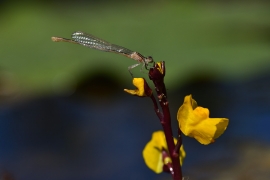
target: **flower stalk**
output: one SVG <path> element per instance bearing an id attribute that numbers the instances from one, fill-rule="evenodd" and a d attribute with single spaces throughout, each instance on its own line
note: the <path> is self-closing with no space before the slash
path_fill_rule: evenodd
<path id="1" fill-rule="evenodd" d="M 173 134 L 171 124 L 171 118 L 169 104 L 167 97 L 166 87 L 164 83 L 165 71 L 165 61 L 159 63 L 155 63 L 153 67 L 149 71 L 149 78 L 154 84 L 157 96 L 154 96 L 152 90 L 148 85 L 144 78 L 133 78 L 133 85 L 137 88 L 134 90 L 123 89 L 129 94 L 141 97 L 150 97 L 153 103 L 155 112 L 158 117 L 163 128 L 163 131 L 158 131 L 153 133 L 152 138 L 146 145 L 143 151 L 143 156 L 147 166 L 156 173 L 166 172 L 170 172 L 174 180 L 182 180 L 182 171 L 181 166 L 186 155 L 182 143 L 182 134 L 194 138 L 202 144 L 207 145 L 213 143 L 219 136 L 223 134 L 227 127 L 229 122 L 228 118 L 209 118 L 210 112 L 207 108 L 205 108 L 198 106 L 197 102 L 193 99 L 191 95 L 187 95 L 184 99 L 183 105 L 179 109 L 177 115 L 178 125 L 178 135 L 177 139 L 173 137 Z"/>
<path id="2" fill-rule="evenodd" d="M 161 116 L 159 113 L 161 113 L 161 112 L 157 113 L 157 110 L 156 110 L 155 110 L 159 117 L 161 123 L 164 131 L 167 144 L 168 148 L 168 151 L 172 161 L 172 166 L 173 170 L 171 172 L 172 175 L 174 180 L 181 180 L 182 178 L 182 172 L 179 157 L 179 149 L 182 145 L 182 141 L 178 141 L 177 143 L 178 145 L 176 149 L 176 147 L 173 139 L 173 135 L 171 125 L 171 119 L 169 107 L 169 103 L 167 99 L 167 95 L 166 88 L 164 83 L 165 71 L 165 62 L 163 61 L 160 63 L 156 63 L 153 68 L 152 67 L 149 71 L 149 76 L 150 80 L 152 80 L 155 86 L 155 90 L 156 90 L 159 103 L 162 110 L 162 114 Z M 154 103 L 154 105 L 155 109 L 157 109 L 156 104 L 152 98 L 151 98 Z M 179 134 L 179 137 L 181 137 L 181 134 Z M 178 152 L 174 152 L 177 150 L 178 148 Z"/>
<path id="3" fill-rule="evenodd" d="M 172 155 L 174 157 L 179 157 L 180 155 L 179 153 L 180 149 L 181 145 L 182 147 L 182 133 L 179 127 L 178 130 L 178 134 L 177 145 L 176 143 L 174 151 Z"/>

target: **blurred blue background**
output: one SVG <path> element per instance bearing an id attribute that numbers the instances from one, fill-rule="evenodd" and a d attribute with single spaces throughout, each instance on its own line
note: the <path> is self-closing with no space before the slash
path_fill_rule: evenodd
<path id="1" fill-rule="evenodd" d="M 123 92 L 123 88 L 133 88 L 127 67 L 135 63 L 133 60 L 111 53 L 106 53 L 67 43 L 53 43 L 50 36 L 57 36 L 69 38 L 71 33 L 78 30 L 84 31 L 111 42 L 141 53 L 146 56 L 151 55 L 157 61 L 165 60 L 166 64 L 166 76 L 165 81 L 168 91 L 174 129 L 177 129 L 176 113 L 183 101 L 185 95 L 192 94 L 199 105 L 210 109 L 210 117 L 226 117 L 230 119 L 229 127 L 215 143 L 206 147 L 189 138 L 183 139 L 187 155 L 183 168 L 184 176 L 191 179 L 269 179 L 270 155 L 269 151 L 270 135 L 270 24 L 270 3 L 266 1 L 193 1 L 186 2 L 170 1 L 57 1 L 0 1 L 0 25 L 0 179 L 33 180 L 73 180 L 96 179 L 94 180 L 135 179 L 171 179 L 169 174 L 156 175 L 147 168 L 142 158 L 142 150 L 151 137 L 152 132 L 162 129 L 149 99 L 129 96 Z M 147 77 L 147 73 L 141 73 L 138 67 L 133 72 L 136 77 Z"/>

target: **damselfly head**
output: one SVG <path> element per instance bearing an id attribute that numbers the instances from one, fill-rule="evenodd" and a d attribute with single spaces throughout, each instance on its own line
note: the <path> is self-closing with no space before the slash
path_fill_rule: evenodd
<path id="1" fill-rule="evenodd" d="M 153 67 L 154 61 L 155 60 L 151 57 L 153 56 L 147 56 L 149 57 L 145 57 L 144 60 L 144 66 L 148 71 L 150 66 L 150 68 Z"/>
<path id="2" fill-rule="evenodd" d="M 145 58 L 145 62 L 146 64 L 154 62 L 153 58 L 151 57 L 153 56 L 149 56 Z"/>

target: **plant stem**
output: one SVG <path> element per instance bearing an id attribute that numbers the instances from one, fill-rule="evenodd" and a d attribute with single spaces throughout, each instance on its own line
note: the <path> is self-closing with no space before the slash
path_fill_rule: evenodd
<path id="1" fill-rule="evenodd" d="M 180 164 L 179 156 L 179 152 L 178 155 L 175 152 L 175 147 L 171 125 L 171 119 L 168 100 L 167 99 L 167 95 L 166 88 L 164 83 L 165 69 L 165 63 L 164 61 L 159 64 L 155 64 L 155 66 L 149 70 L 149 77 L 153 82 L 154 83 L 157 94 L 158 99 L 163 113 L 163 117 L 158 110 L 157 112 L 157 106 L 152 97 L 151 98 L 154 103 L 154 105 L 155 111 L 158 116 L 163 127 L 163 128 L 165 135 L 170 156 L 172 160 L 173 172 L 173 179 L 176 180 L 182 180 L 182 172 Z M 180 140 L 179 142 L 180 144 L 178 144 L 179 148 L 180 148 L 182 144 Z"/>
<path id="2" fill-rule="evenodd" d="M 178 128 L 178 138 L 177 143 L 174 150 L 173 155 L 174 156 L 179 157 L 180 154 L 179 154 L 181 146 L 182 146 L 182 133 L 179 127 Z"/>
<path id="3" fill-rule="evenodd" d="M 171 125 L 171 121 L 169 107 L 167 102 L 165 105 L 161 105 L 163 113 L 163 121 L 164 123 L 162 124 L 164 131 L 166 139 L 169 152 L 171 159 L 172 159 L 172 163 L 174 171 L 174 180 L 181 180 L 182 178 L 182 173 L 180 163 L 179 156 L 175 157 L 174 155 L 175 145 L 174 143 L 172 130 Z"/>
<path id="4" fill-rule="evenodd" d="M 169 155 L 168 151 L 163 148 L 162 151 L 162 159 L 164 163 L 163 170 L 166 172 L 170 172 L 172 176 L 173 177 L 174 177 L 174 173 L 173 168 L 171 161 L 171 159 Z"/>

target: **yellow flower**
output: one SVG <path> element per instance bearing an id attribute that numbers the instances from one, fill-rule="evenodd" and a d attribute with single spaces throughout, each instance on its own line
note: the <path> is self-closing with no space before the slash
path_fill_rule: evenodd
<path id="1" fill-rule="evenodd" d="M 146 82 L 144 78 L 133 78 L 133 84 L 137 89 L 134 90 L 124 89 L 124 91 L 132 95 L 143 96 L 150 96 L 152 93 L 152 91 Z"/>
<path id="2" fill-rule="evenodd" d="M 160 173 L 163 172 L 163 167 L 165 163 L 171 162 L 171 159 L 166 158 L 163 162 L 162 153 L 162 149 L 168 150 L 167 144 L 166 142 L 165 135 L 163 131 L 157 131 L 152 134 L 152 138 L 146 145 L 143 151 L 143 157 L 145 162 L 148 167 L 156 173 Z M 186 154 L 184 150 L 183 146 L 181 146 L 180 151 L 180 160 L 181 166 L 183 163 L 183 159 L 185 158 Z M 177 141 L 174 137 L 174 142 L 176 143 Z"/>
<path id="3" fill-rule="evenodd" d="M 191 95 L 189 95 L 185 97 L 183 105 L 179 108 L 177 115 L 179 126 L 182 132 L 187 136 L 195 138 L 198 141 L 202 144 L 206 145 L 212 143 L 216 139 L 222 134 L 223 134 L 226 129 L 228 125 L 229 121 L 227 118 L 209 118 L 209 109 L 198 106 L 197 105 L 196 101 L 194 99 L 193 100 Z"/>

